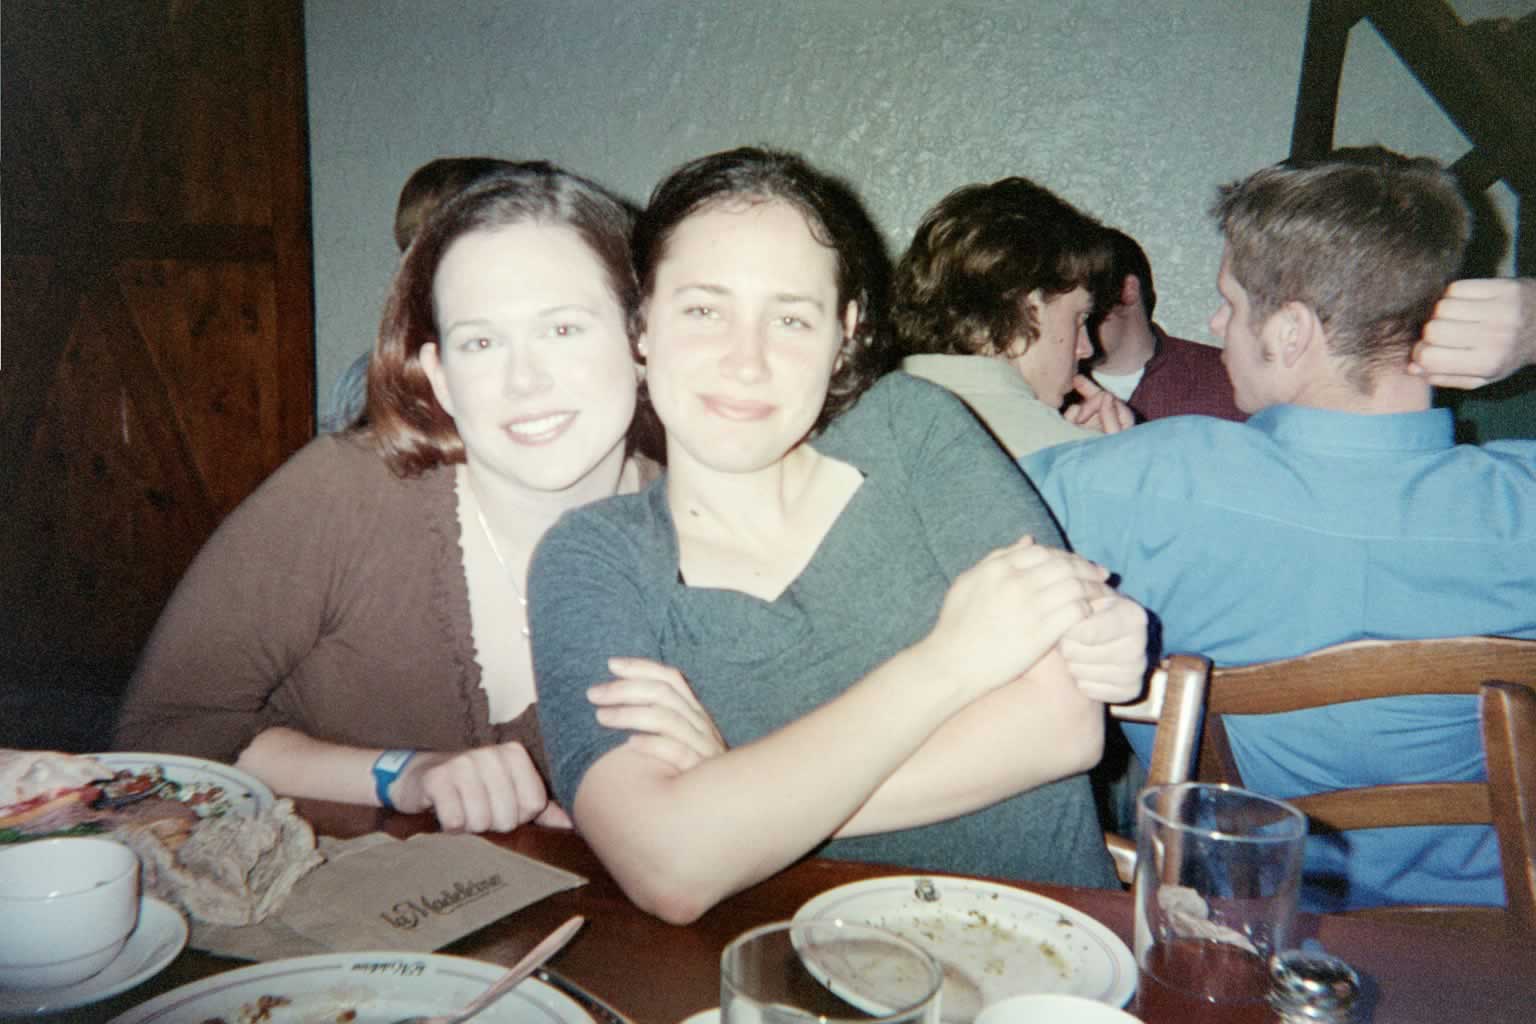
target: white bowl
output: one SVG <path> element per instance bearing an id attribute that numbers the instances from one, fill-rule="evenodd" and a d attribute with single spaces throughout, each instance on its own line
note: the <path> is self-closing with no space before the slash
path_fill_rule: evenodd
<path id="1" fill-rule="evenodd" d="M 986 1007 L 976 1018 L 974 1024 L 1128 1024 L 1139 1024 L 1139 1019 L 1124 1011 L 1093 999 L 1069 994 L 1026 994 L 1000 1000 Z"/>
<path id="2" fill-rule="evenodd" d="M 71 837 L 40 840 L 0 848 L 0 987 L 22 989 L 51 988 L 78 983 L 103 970 L 119 954 L 137 922 L 140 899 L 138 858 L 131 849 L 110 839 Z"/>

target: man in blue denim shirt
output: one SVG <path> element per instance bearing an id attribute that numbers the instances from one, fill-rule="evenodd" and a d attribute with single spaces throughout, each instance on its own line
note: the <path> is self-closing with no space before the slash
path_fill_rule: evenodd
<path id="1" fill-rule="evenodd" d="M 1077 550 L 1122 575 L 1122 589 L 1160 620 L 1162 650 L 1199 652 L 1224 665 L 1283 658 L 1352 639 L 1491 634 L 1536 637 L 1536 441 L 1455 446 L 1450 412 L 1432 408 L 1429 384 L 1409 368 L 1412 349 L 1462 255 L 1469 219 L 1454 185 L 1436 164 L 1373 150 L 1322 163 L 1271 167 L 1222 189 L 1214 211 L 1227 241 L 1217 285 L 1223 302 L 1212 320 L 1246 425 L 1202 417 L 1174 417 L 1107 438 L 1052 448 L 1021 460 Z M 1281 797 L 1376 782 L 1481 778 L 1484 773 L 1475 697 L 1412 697 L 1229 721 L 1229 736 L 1247 785 Z M 1503 903 L 1496 841 L 1487 827 L 1362 830 L 1310 841 L 1303 904 L 1316 911 L 1409 902 Z M 1151 727 L 1126 730 L 1143 761 L 1150 751 Z"/>

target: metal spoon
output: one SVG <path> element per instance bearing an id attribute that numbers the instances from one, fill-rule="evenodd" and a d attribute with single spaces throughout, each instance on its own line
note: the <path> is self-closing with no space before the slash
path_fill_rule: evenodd
<path id="1" fill-rule="evenodd" d="M 451 1014 L 427 1017 L 415 1016 L 396 1021 L 395 1024 L 459 1024 L 482 1011 L 519 984 L 563 948 L 584 923 L 584 916 L 578 915 L 569 919 L 532 949 L 503 976 L 463 1008 Z"/>

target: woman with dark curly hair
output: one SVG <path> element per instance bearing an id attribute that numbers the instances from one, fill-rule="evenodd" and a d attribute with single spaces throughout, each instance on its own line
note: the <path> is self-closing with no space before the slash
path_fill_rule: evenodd
<path id="1" fill-rule="evenodd" d="M 657 187 L 635 230 L 635 263 L 641 286 L 637 333 L 652 399 L 666 432 L 667 473 L 643 491 L 569 513 L 542 540 L 530 571 L 530 609 L 540 713 L 556 792 L 609 870 L 638 905 L 670 921 L 689 922 L 721 899 L 811 852 L 932 869 L 1103 886 L 1115 884 L 1084 772 L 1100 756 L 1104 699 L 1127 699 L 1139 689 L 1145 654 L 1145 613 L 1107 587 L 1103 570 L 1060 549 L 1061 539 L 1027 481 L 948 392 L 888 369 L 883 250 L 857 202 L 844 186 L 787 153 L 741 148 L 684 164 Z"/>

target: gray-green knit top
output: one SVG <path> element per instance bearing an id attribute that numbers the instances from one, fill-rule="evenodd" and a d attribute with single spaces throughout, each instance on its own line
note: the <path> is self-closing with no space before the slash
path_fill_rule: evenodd
<path id="1" fill-rule="evenodd" d="M 530 620 L 540 719 L 560 804 L 571 808 L 587 769 L 628 734 L 599 725 L 584 690 L 612 677 L 605 664 L 611 656 L 644 657 L 672 665 L 683 673 L 731 747 L 754 741 L 815 709 L 927 634 L 954 579 L 988 552 L 1028 534 L 1059 547 L 1062 539 L 1033 487 L 957 399 L 941 388 L 898 372 L 883 379 L 811 443 L 819 453 L 852 464 L 865 478 L 802 573 L 772 602 L 731 590 L 689 587 L 680 576 L 677 535 L 669 512 L 665 476 L 638 494 L 617 497 L 567 513 L 538 546 L 529 576 Z M 1107 887 L 1115 884 L 1086 776 L 1074 776 L 948 821 L 900 831 L 827 842 L 816 854 L 903 865 L 918 869 Z"/>

